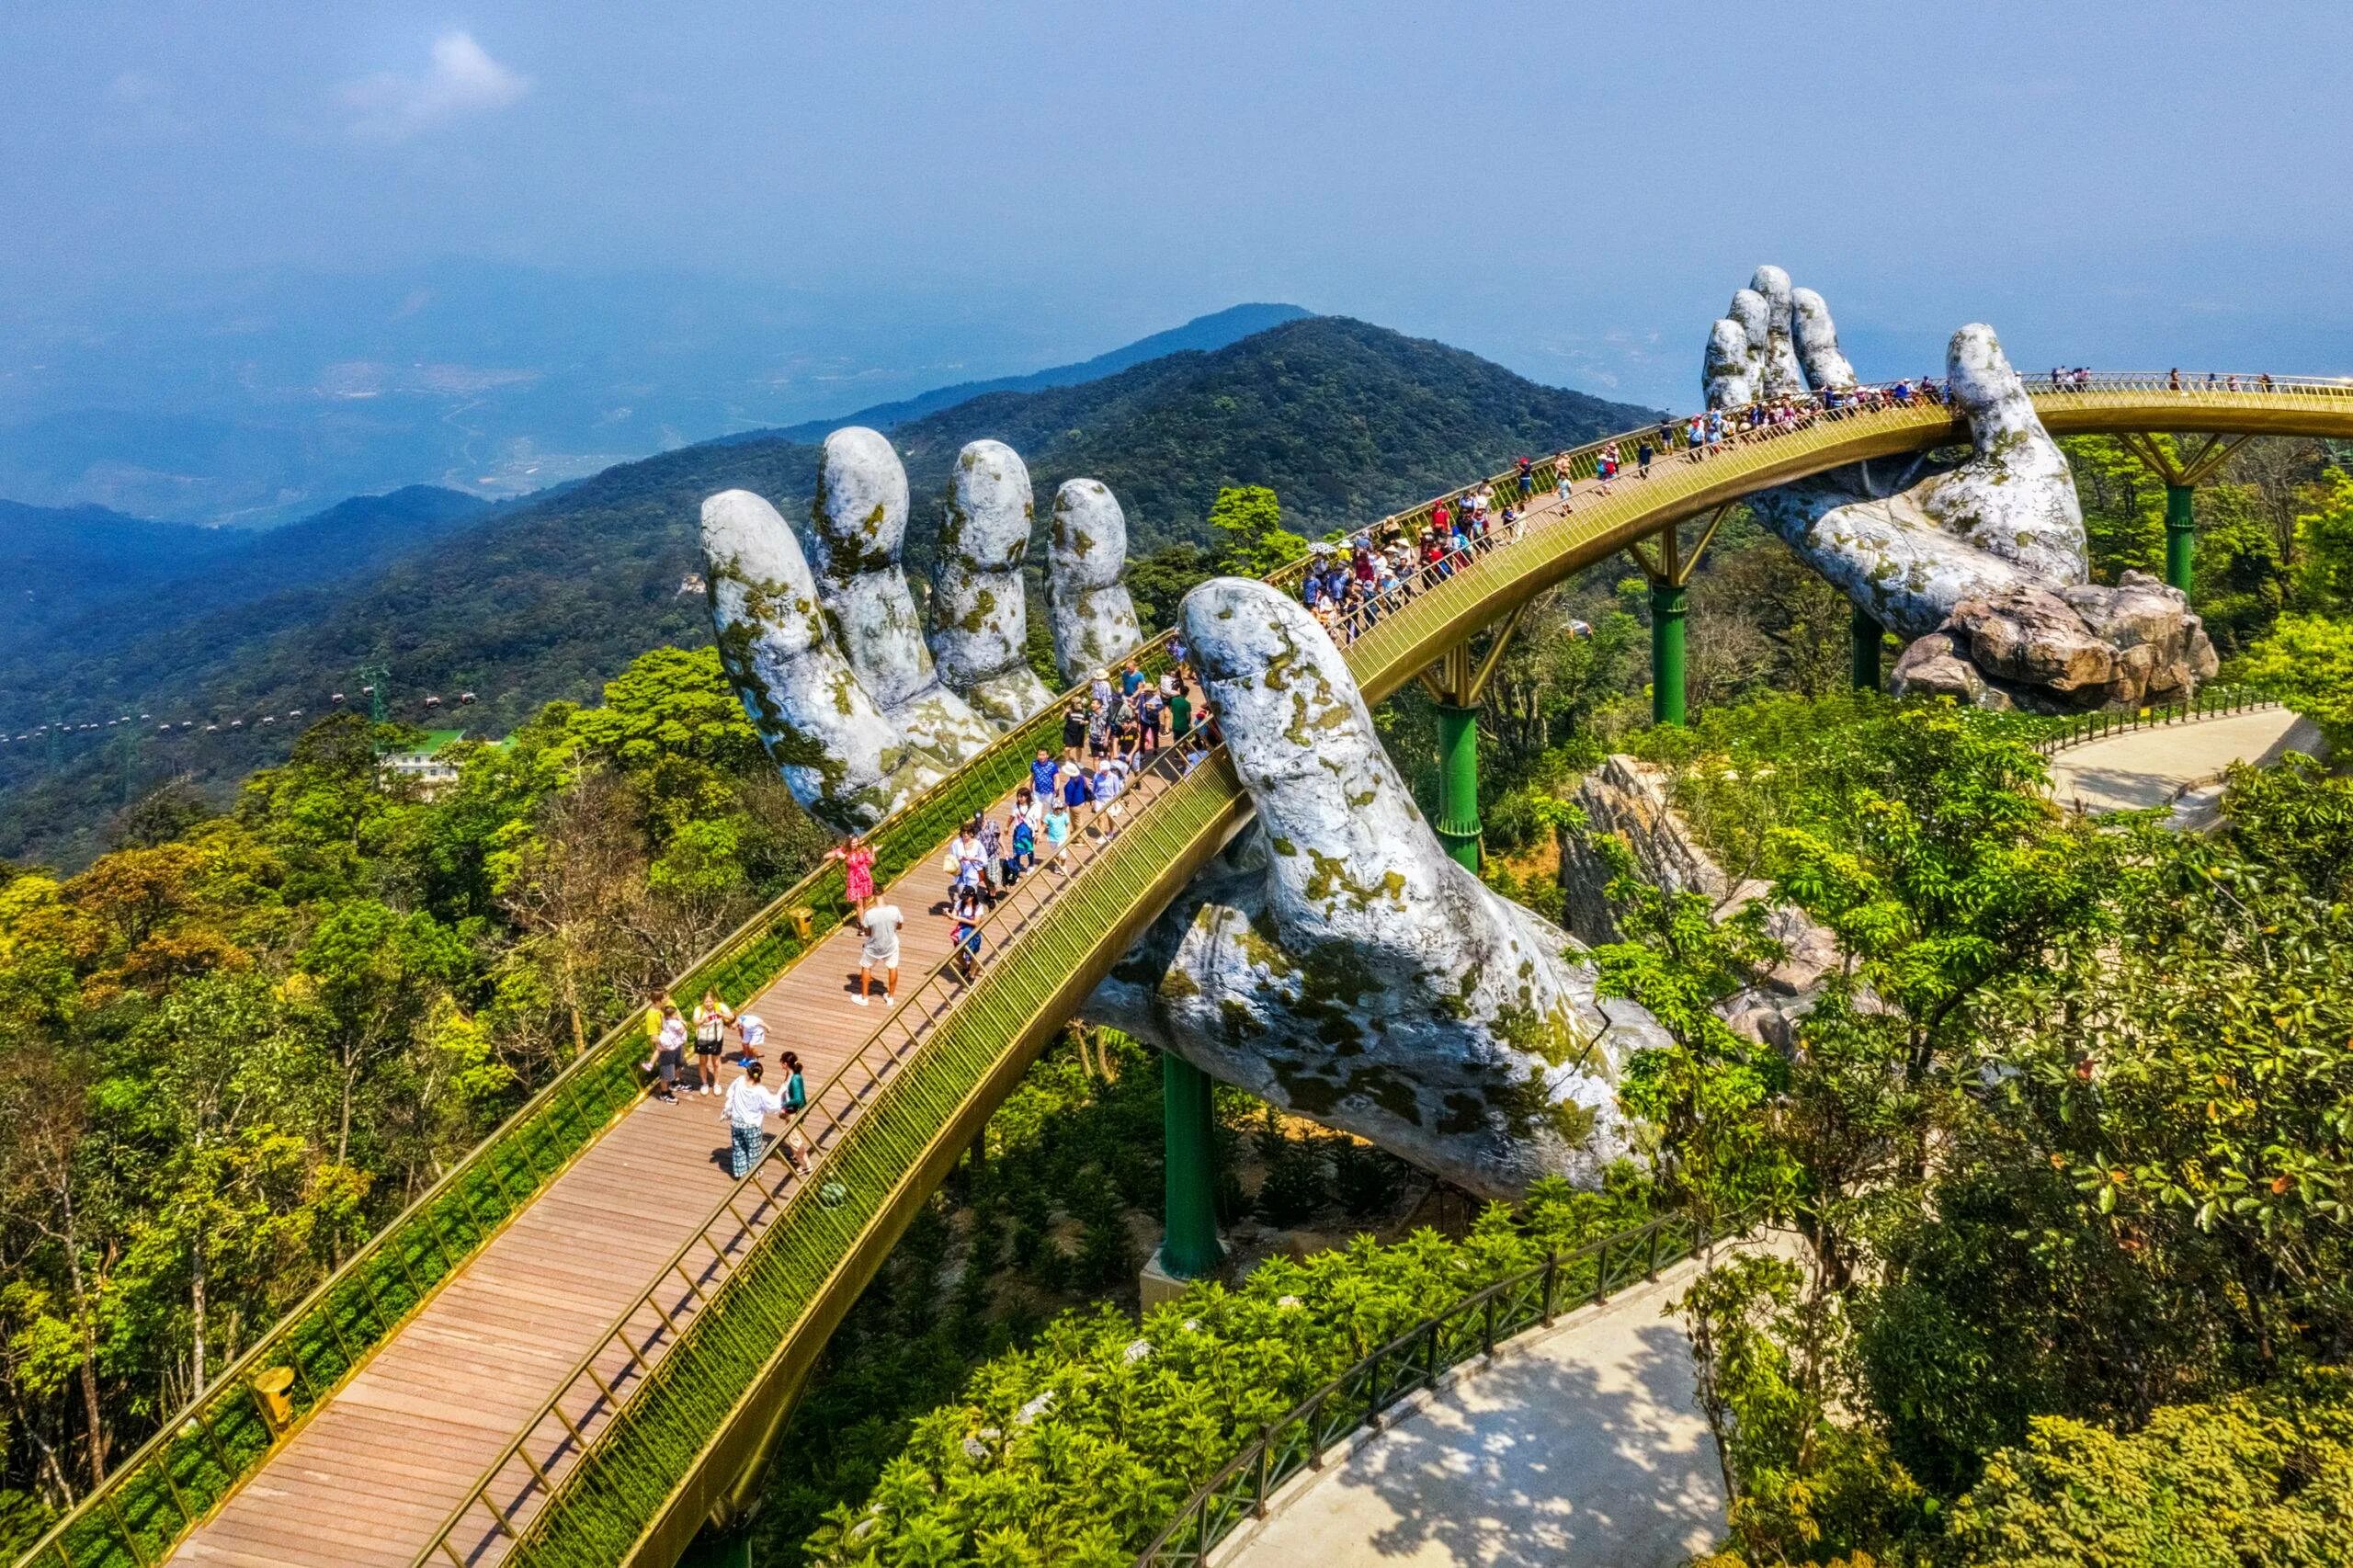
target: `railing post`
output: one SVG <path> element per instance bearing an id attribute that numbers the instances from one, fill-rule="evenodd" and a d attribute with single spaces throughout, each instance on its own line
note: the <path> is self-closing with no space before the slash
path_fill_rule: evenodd
<path id="1" fill-rule="evenodd" d="M 1260 1428 L 1256 1482 L 1255 1517 L 1262 1520 L 1266 1517 L 1271 1464 L 1271 1425 L 1262 1424 Z"/>
<path id="2" fill-rule="evenodd" d="M 1483 1311 L 1483 1356 L 1489 1360 L 1495 1355 L 1496 1338 L 1496 1296 L 1491 1293 L 1487 1296 Z"/>
<path id="3" fill-rule="evenodd" d="M 1552 1326 L 1555 1319 L 1559 1260 L 1558 1252 L 1548 1252 L 1542 1281 L 1542 1303 L 1541 1323 L 1548 1328 Z"/>
<path id="4" fill-rule="evenodd" d="M 1605 1235 L 1600 1244 L 1596 1256 L 1596 1274 L 1592 1305 L 1600 1305 L 1608 1300 L 1607 1281 L 1609 1259 L 1610 1237 Z"/>
<path id="5" fill-rule="evenodd" d="M 1658 1261 L 1662 1226 L 1654 1221 L 1650 1230 L 1648 1252 L 1644 1277 L 1650 1281 L 1655 1283 L 1658 1278 Z"/>
<path id="6" fill-rule="evenodd" d="M 1424 1381 L 1425 1391 L 1434 1391 L 1438 1369 L 1438 1320 L 1433 1319 L 1427 1324 L 1425 1332 Z"/>

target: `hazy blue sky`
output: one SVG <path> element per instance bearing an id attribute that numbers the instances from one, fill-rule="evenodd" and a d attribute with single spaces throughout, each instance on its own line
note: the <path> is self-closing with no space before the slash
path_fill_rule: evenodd
<path id="1" fill-rule="evenodd" d="M 108 4 L 9 6 L 0 31 L 0 278 L 22 309 L 75 301 L 85 312 L 267 274 L 386 272 L 461 259 L 583 272 L 701 275 L 822 296 L 842 312 L 991 323 L 934 357 L 982 375 L 1072 358 L 1242 299 L 1282 300 L 1448 339 L 1542 379 L 1654 402 L 1690 403 L 1706 324 L 1762 259 L 1825 292 L 1866 373 L 1919 369 L 1961 321 L 1991 320 L 2020 359 L 2353 370 L 2353 115 L 2345 5 L 1538 5 L 1534 6 L 612 4 Z"/>

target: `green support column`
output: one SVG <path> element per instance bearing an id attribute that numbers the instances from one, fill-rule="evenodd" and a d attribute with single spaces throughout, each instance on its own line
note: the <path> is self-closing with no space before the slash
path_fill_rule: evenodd
<path id="1" fill-rule="evenodd" d="M 1855 689 L 1876 691 L 1881 689 L 1881 655 L 1884 629 L 1875 618 L 1859 606 L 1855 606 L 1851 617 L 1851 680 Z"/>
<path id="2" fill-rule="evenodd" d="M 1159 1262 L 1167 1274 L 1182 1279 L 1200 1278 L 1215 1273 L 1223 1260 L 1215 1211 L 1215 1148 L 1213 1120 L 1212 1080 L 1201 1070 L 1171 1052 L 1163 1051 L 1165 1224 Z"/>
<path id="3" fill-rule="evenodd" d="M 2194 486 L 2169 483 L 2166 486 L 2165 527 L 2166 534 L 2165 581 L 2187 596 L 2191 592 L 2195 552 Z"/>
<path id="4" fill-rule="evenodd" d="M 1480 868 L 1483 830 L 1478 812 L 1477 707 L 1437 703 L 1439 753 L 1439 794 L 1436 835 L 1449 856 L 1475 873 Z"/>
<path id="5" fill-rule="evenodd" d="M 694 1538 L 680 1559 L 678 1568 L 751 1568 L 752 1559 L 748 1532 L 741 1528 L 722 1534 L 707 1525 Z"/>
<path id="6" fill-rule="evenodd" d="M 1654 692 L 1654 722 L 1681 726 L 1686 721 L 1686 587 L 1654 579 L 1651 588 L 1652 632 L 1652 667 Z"/>

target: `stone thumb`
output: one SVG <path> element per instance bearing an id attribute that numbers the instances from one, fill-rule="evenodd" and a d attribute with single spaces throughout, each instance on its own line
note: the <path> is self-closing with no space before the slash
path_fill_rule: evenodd
<path id="1" fill-rule="evenodd" d="M 1225 576 L 1202 584 L 1187 596 L 1181 609 L 1186 636 L 1235 767 L 1256 804 L 1270 851 L 1273 910 L 1288 935 L 1362 942 L 1376 949 L 1424 946 L 1411 936 L 1418 926 L 1475 918 L 1470 908 L 1480 889 L 1472 874 L 1446 856 L 1380 742 L 1363 698 L 1338 648 L 1300 604 L 1260 582 Z"/>

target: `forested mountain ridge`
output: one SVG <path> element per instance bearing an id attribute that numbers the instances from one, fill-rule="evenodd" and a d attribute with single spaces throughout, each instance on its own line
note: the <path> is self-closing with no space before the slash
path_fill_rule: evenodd
<path id="1" fill-rule="evenodd" d="M 989 393 L 1033 392 L 1097 381 L 1160 357 L 1186 351 L 1215 351 L 1236 340 L 1312 313 L 1293 304 L 1245 303 L 1199 317 L 1080 362 L 1018 375 L 956 383 L 904 399 L 876 404 L 831 420 L 815 420 L 724 438 L 733 442 L 770 437 L 819 443 L 831 429 L 846 425 L 861 425 L 887 432 L 912 421 Z"/>
<path id="2" fill-rule="evenodd" d="M 131 646 L 92 647 L 91 665 L 127 659 L 153 673 L 146 708 L 201 719 L 316 707 L 369 661 L 390 664 L 396 699 L 478 692 L 467 720 L 481 732 L 503 733 L 551 699 L 586 698 L 649 646 L 699 646 L 710 637 L 702 598 L 680 586 L 699 566 L 696 524 L 702 496 L 737 485 L 767 495 L 790 518 L 805 514 L 818 456 L 814 446 L 779 439 L 699 445 L 620 466 L 443 537 L 362 578 L 242 606 L 216 644 L 200 634 L 149 648 L 126 626 Z M 964 441 L 986 435 L 1009 442 L 1028 459 L 1042 506 L 1062 480 L 1085 473 L 1109 483 L 1129 512 L 1133 553 L 1206 535 L 1205 516 L 1222 485 L 1268 484 L 1283 498 L 1288 526 L 1313 533 L 1374 517 L 1527 454 L 1645 421 L 1650 412 L 1530 382 L 1473 355 L 1342 317 L 1291 321 L 1212 352 L 1177 353 L 1085 385 L 980 398 L 898 427 L 915 497 L 908 558 L 921 574 L 949 465 Z M 203 783 L 230 780 L 282 753 L 282 733 L 223 730 L 160 742 L 143 763 L 88 750 L 52 772 L 30 751 L 0 761 L 0 855 L 80 863 L 96 851 L 95 828 L 145 781 L 178 770 Z"/>

